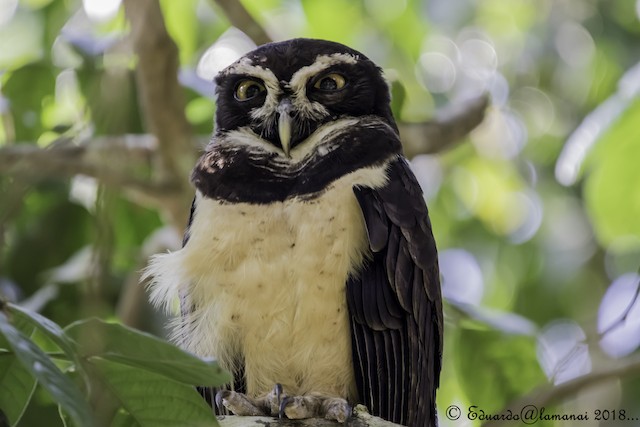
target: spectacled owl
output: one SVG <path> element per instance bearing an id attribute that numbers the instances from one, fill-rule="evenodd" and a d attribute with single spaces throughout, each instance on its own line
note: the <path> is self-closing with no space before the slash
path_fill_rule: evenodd
<path id="1" fill-rule="evenodd" d="M 173 337 L 181 347 L 198 355 L 215 357 L 235 378 L 226 388 L 209 392 L 220 409 L 240 415 L 277 415 L 291 418 L 324 417 L 342 422 L 350 417 L 353 404 L 362 403 L 373 414 L 393 422 L 414 427 L 437 425 L 435 401 L 441 366 L 443 320 L 436 248 L 427 209 L 421 190 L 403 155 L 398 129 L 391 112 L 389 88 L 379 68 L 363 54 L 338 43 L 306 38 L 262 45 L 219 73 L 215 80 L 217 101 L 214 136 L 191 173 L 196 192 L 182 249 L 153 257 L 148 269 L 152 302 L 169 307 L 179 298 L 181 311 L 173 326 Z"/>

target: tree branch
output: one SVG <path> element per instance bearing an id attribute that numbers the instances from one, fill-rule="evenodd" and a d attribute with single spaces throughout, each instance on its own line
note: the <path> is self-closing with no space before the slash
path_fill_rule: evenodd
<path id="1" fill-rule="evenodd" d="M 43 149 L 27 142 L 0 148 L 0 168 L 7 174 L 30 180 L 60 177 L 67 178 L 77 174 L 83 174 L 97 178 L 106 184 L 123 187 L 169 210 L 174 223 L 179 229 L 185 224 L 188 203 L 192 192 L 186 180 L 195 161 L 195 145 L 190 126 L 184 114 L 183 90 L 177 82 L 178 49 L 167 33 L 157 0 L 125 0 L 125 9 L 132 26 L 132 37 L 135 50 L 138 55 L 137 79 L 141 108 L 145 113 L 145 119 L 153 135 L 132 135 L 108 137 L 99 137 L 76 144 L 67 143 L 52 144 L 51 148 Z M 488 96 L 483 96 L 441 113 L 435 120 L 423 123 L 400 123 L 399 128 L 406 156 L 410 158 L 420 154 L 440 152 L 456 144 L 481 122 L 488 104 Z M 215 0 L 232 22 L 259 42 L 267 42 L 268 35 L 237 1 Z M 209 138 L 204 136 L 197 139 L 197 144 L 202 147 Z M 161 205 L 169 199 L 177 202 L 174 207 Z M 148 171 L 147 176 L 140 176 L 140 170 Z"/>
<path id="2" fill-rule="evenodd" d="M 185 203 L 181 208 L 169 209 L 175 224 L 185 224 L 187 210 L 183 206 L 188 206 L 189 190 L 188 177 L 195 160 L 191 145 L 192 129 L 184 113 L 185 102 L 183 90 L 177 80 L 179 63 L 178 48 L 167 32 L 158 0 L 124 0 L 125 13 L 131 24 L 131 36 L 134 50 L 138 58 L 136 73 L 137 89 L 145 121 L 150 131 L 158 139 L 158 148 L 160 152 L 162 181 L 171 182 L 184 189 Z"/>
<path id="3" fill-rule="evenodd" d="M 124 135 L 126 136 L 98 137 L 75 144 L 54 144 L 53 148 L 42 149 L 31 143 L 20 143 L 0 148 L 0 168 L 5 174 L 24 178 L 35 179 L 63 177 L 67 178 L 77 174 L 83 174 L 97 178 L 106 184 L 120 186 L 144 194 L 148 198 L 155 198 L 157 203 L 163 203 L 169 195 L 174 198 L 183 195 L 191 198 L 191 190 L 181 186 L 178 178 L 160 173 L 153 173 L 153 169 L 159 167 L 168 154 L 158 138 L 151 135 Z M 438 153 L 457 145 L 476 126 L 481 122 L 488 104 L 488 98 L 485 96 L 471 100 L 447 112 L 442 112 L 437 119 L 428 122 L 410 124 L 400 123 L 399 126 L 405 154 L 409 159 L 419 154 L 429 154 Z M 202 136 L 189 140 L 189 147 L 173 156 L 189 158 L 188 170 L 192 167 L 195 160 L 190 156 L 207 143 L 209 136 Z M 140 170 L 152 170 L 144 177 L 140 177 Z M 186 212 L 187 200 L 179 209 Z M 180 178 L 187 176 L 186 171 Z"/>
<path id="4" fill-rule="evenodd" d="M 0 148 L 0 167 L 6 174 L 20 177 L 29 181 L 45 178 L 66 177 L 81 174 L 92 176 L 107 184 L 122 187 L 136 196 L 137 201 L 144 200 L 169 212 L 173 225 L 180 230 L 186 222 L 187 208 L 192 193 L 187 179 L 195 161 L 195 150 L 190 126 L 184 114 L 183 90 L 177 82 L 178 49 L 166 30 L 158 0 L 124 0 L 125 10 L 132 27 L 131 36 L 139 63 L 136 71 L 137 87 L 144 118 L 153 136 L 146 135 L 96 138 L 78 145 L 62 144 L 43 150 L 31 144 L 21 144 Z M 470 131 L 482 121 L 489 99 L 485 96 L 461 105 L 432 121 L 414 124 L 400 123 L 399 126 L 406 156 L 410 158 L 419 154 L 440 152 L 462 140 Z M 214 0 L 234 24 L 259 44 L 270 42 L 269 36 L 237 0 Z M 149 170 L 148 176 L 140 177 L 140 170 Z M 208 136 L 199 139 L 206 142 Z"/>
<path id="5" fill-rule="evenodd" d="M 407 158 L 412 158 L 420 154 L 431 154 L 444 151 L 458 144 L 477 126 L 482 122 L 489 103 L 488 95 L 484 95 L 470 100 L 465 103 L 453 106 L 447 110 L 440 112 L 436 119 L 421 123 L 399 123 L 399 129 L 404 151 Z"/>
<path id="6" fill-rule="evenodd" d="M 267 33 L 263 27 L 255 20 L 238 0 L 214 0 L 214 2 L 224 13 L 232 25 L 242 31 L 253 40 L 257 46 L 268 43 L 272 41 L 271 37 Z"/>
<path id="7" fill-rule="evenodd" d="M 349 427 L 400 427 L 400 425 L 370 415 L 367 410 L 363 405 L 357 405 L 354 409 L 354 417 L 350 419 L 344 424 L 340 424 L 334 421 L 318 418 L 297 420 L 279 419 L 268 417 L 228 416 L 223 416 L 219 417 L 219 423 L 221 427 L 262 427 L 266 426 L 277 427 L 334 427 L 343 425 Z"/>
<path id="8" fill-rule="evenodd" d="M 154 181 L 148 177 L 141 177 L 140 171 L 148 170 L 158 155 L 156 139 L 152 135 L 132 136 L 100 137 L 77 144 L 67 143 L 54 143 L 52 148 L 43 149 L 33 144 L 21 143 L 0 148 L 0 168 L 4 174 L 35 181 L 45 178 L 69 178 L 79 174 L 91 176 L 108 185 L 123 187 L 153 196 L 164 197 L 167 192 L 179 191 L 180 187 L 173 182 Z"/>
<path id="9" fill-rule="evenodd" d="M 574 396 L 578 391 L 595 386 L 612 379 L 622 379 L 640 376 L 640 356 L 623 361 L 616 362 L 602 369 L 561 384 L 556 386 L 546 386 L 535 390 L 529 394 L 513 402 L 501 412 L 506 415 L 510 412 L 513 414 L 519 414 L 521 409 L 528 405 L 532 405 L 539 409 L 562 401 L 567 398 Z M 482 424 L 483 427 L 495 427 L 507 425 L 511 425 L 512 421 L 503 421 L 495 420 Z"/>

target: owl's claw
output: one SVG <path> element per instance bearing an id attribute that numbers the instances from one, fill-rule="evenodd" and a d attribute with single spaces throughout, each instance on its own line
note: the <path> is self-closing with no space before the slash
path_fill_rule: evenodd
<path id="1" fill-rule="evenodd" d="M 300 396 L 287 396 L 281 384 L 276 384 L 270 393 L 261 397 L 253 398 L 241 393 L 227 390 L 220 390 L 215 397 L 215 403 L 220 412 L 223 408 L 236 415 L 245 416 L 269 416 L 292 419 L 302 419 L 319 417 L 343 423 L 352 416 L 352 408 L 346 400 L 320 393 L 311 393 Z"/>
<path id="2" fill-rule="evenodd" d="M 313 393 L 302 396 L 286 397 L 280 402 L 279 417 L 282 418 L 285 416 L 289 419 L 301 419 L 319 417 L 343 423 L 352 416 L 352 408 L 346 400 L 341 398 L 328 396 L 318 393 Z"/>
<path id="3" fill-rule="evenodd" d="M 241 416 L 262 416 L 269 415 L 262 410 L 258 402 L 241 393 L 237 393 L 233 391 L 225 390 L 221 390 L 216 395 L 215 402 L 220 411 L 223 407 L 232 412 L 233 414 Z"/>
<path id="4" fill-rule="evenodd" d="M 265 398 L 265 406 L 269 408 L 271 416 L 277 416 L 282 418 L 281 408 L 282 406 L 282 402 L 287 398 L 284 392 L 283 388 L 281 384 L 277 383 L 269 394 Z"/>
<path id="5" fill-rule="evenodd" d="M 351 406 L 346 400 L 339 398 L 330 398 L 324 401 L 322 406 L 324 410 L 324 417 L 327 419 L 336 421 L 340 423 L 343 423 L 352 416 L 353 410 Z"/>
<path id="6" fill-rule="evenodd" d="M 221 390 L 216 393 L 214 401 L 218 412 L 222 412 L 224 407 L 223 404 L 223 400 L 227 392 L 229 391 L 225 390 Z"/>
<path id="7" fill-rule="evenodd" d="M 288 397 L 286 396 L 280 401 L 279 406 L 278 416 L 280 419 L 285 418 L 285 409 L 293 399 L 293 398 Z"/>
<path id="8" fill-rule="evenodd" d="M 277 383 L 274 388 L 273 391 L 273 393 L 277 396 L 277 400 L 279 406 L 284 392 L 282 385 L 279 383 Z"/>

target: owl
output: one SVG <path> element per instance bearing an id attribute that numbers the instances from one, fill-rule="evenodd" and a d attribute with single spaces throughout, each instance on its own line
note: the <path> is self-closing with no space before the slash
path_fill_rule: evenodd
<path id="1" fill-rule="evenodd" d="M 205 389 L 203 394 L 221 410 L 241 415 L 279 416 L 293 419 L 321 417 L 343 422 L 351 416 L 354 404 L 364 404 L 372 414 L 396 423 L 417 427 L 437 425 L 435 402 L 441 366 L 443 321 L 436 247 L 427 208 L 420 188 L 403 155 L 399 134 L 390 106 L 390 91 L 380 68 L 363 54 L 339 43 L 309 39 L 297 39 L 260 46 L 219 73 L 215 80 L 217 100 L 214 135 L 192 172 L 195 195 L 182 249 L 153 257 L 148 268 L 151 301 L 169 307 L 180 301 L 180 314 L 173 323 L 173 339 L 183 348 L 200 356 L 215 357 L 233 376 L 233 382 L 217 390 Z"/>

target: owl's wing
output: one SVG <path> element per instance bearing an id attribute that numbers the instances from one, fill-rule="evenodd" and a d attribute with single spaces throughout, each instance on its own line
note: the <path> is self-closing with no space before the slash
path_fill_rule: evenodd
<path id="1" fill-rule="evenodd" d="M 437 254 L 427 209 L 420 187 L 403 157 L 399 156 L 388 165 L 388 184 L 378 189 L 355 187 L 354 191 L 363 213 L 372 254 L 356 277 L 350 278 L 347 283 L 347 300 L 350 313 L 354 370 L 360 399 L 372 413 L 397 423 L 412 426 L 435 425 L 435 391 L 438 386 L 441 364 L 443 323 Z"/>

